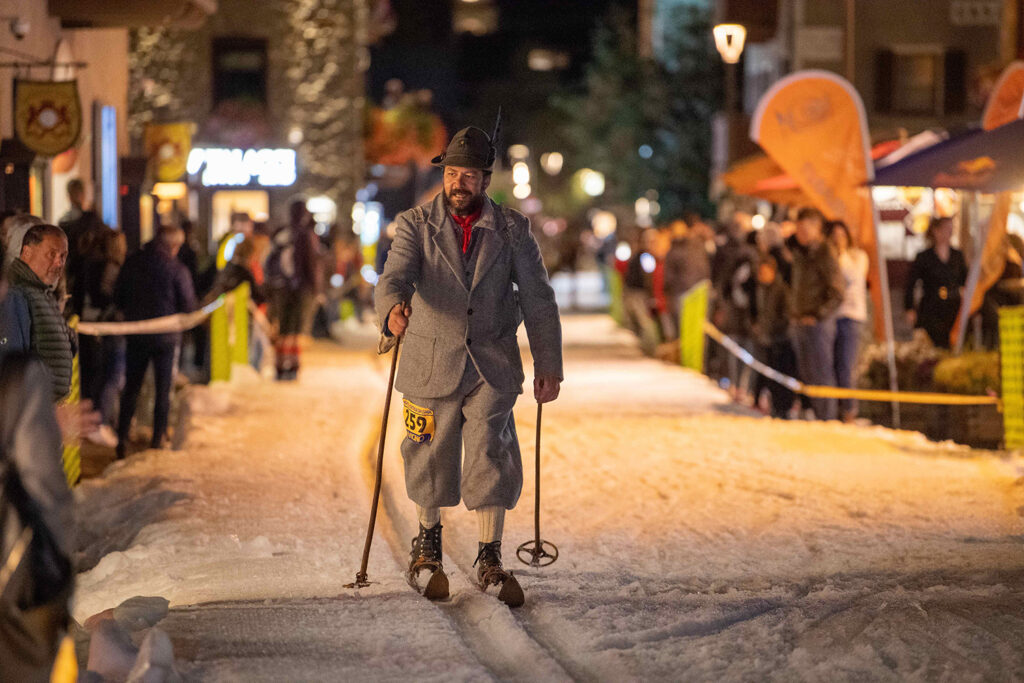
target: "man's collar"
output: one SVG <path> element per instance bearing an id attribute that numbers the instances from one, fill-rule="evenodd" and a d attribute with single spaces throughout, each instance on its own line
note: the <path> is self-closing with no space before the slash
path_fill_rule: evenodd
<path id="1" fill-rule="evenodd" d="M 50 289 L 26 262 L 19 257 L 16 257 L 10 266 L 12 275 L 14 280 L 20 283 L 43 289 Z"/>
<path id="2" fill-rule="evenodd" d="M 433 202 L 428 215 L 428 222 L 438 228 L 443 224 L 449 215 L 442 191 L 438 193 Z M 493 229 L 497 227 L 494 203 L 485 193 L 483 205 L 480 217 L 474 224 L 474 227 L 481 227 L 489 229 Z"/>

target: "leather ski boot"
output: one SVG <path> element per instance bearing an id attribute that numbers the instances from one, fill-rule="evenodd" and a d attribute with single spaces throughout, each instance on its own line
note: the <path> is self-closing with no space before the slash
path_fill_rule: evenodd
<path id="1" fill-rule="evenodd" d="M 420 525 L 418 536 L 412 539 L 412 545 L 407 579 L 410 585 L 430 600 L 440 600 L 448 597 L 449 593 L 448 579 L 443 570 L 442 561 L 442 525 L 439 523 L 428 529 Z M 418 575 L 425 570 L 430 571 L 430 576 L 425 586 L 419 586 Z"/>
<path id="2" fill-rule="evenodd" d="M 519 583 L 512 573 L 504 570 L 501 560 L 501 541 L 495 541 L 488 543 L 479 542 L 479 550 L 477 558 L 473 565 L 477 567 L 479 588 L 485 591 L 491 585 L 501 586 L 497 598 L 510 607 L 518 607 L 524 604 L 525 596 Z"/>

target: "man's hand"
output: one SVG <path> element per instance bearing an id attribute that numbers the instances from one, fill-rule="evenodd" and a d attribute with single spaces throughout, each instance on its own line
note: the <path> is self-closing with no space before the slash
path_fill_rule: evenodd
<path id="1" fill-rule="evenodd" d="M 534 378 L 534 393 L 536 401 L 541 404 L 555 400 L 558 396 L 560 391 L 560 384 L 561 380 L 554 376 L 539 376 Z"/>
<path id="2" fill-rule="evenodd" d="M 57 420 L 61 430 L 64 444 L 70 444 L 76 442 L 84 435 L 92 433 L 100 426 L 101 416 L 99 412 L 93 409 L 92 401 L 84 400 L 79 403 L 73 404 L 62 403 L 56 407 Z"/>
<path id="3" fill-rule="evenodd" d="M 399 303 L 394 306 L 391 310 L 388 317 L 388 330 L 395 336 L 400 336 L 405 333 L 412 310 L 410 306 Z"/>

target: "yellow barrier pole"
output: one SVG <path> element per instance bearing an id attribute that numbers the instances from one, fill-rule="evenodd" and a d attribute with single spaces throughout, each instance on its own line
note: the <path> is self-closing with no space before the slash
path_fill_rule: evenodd
<path id="1" fill-rule="evenodd" d="M 612 266 L 603 266 L 606 274 L 609 287 L 610 300 L 609 313 L 615 322 L 620 326 L 625 326 L 625 319 L 623 301 L 623 287 L 622 278 L 618 271 Z"/>
<path id="2" fill-rule="evenodd" d="M 229 334 L 230 334 L 226 307 L 221 306 L 211 314 L 210 325 L 211 381 L 229 381 L 231 376 L 231 354 Z M 216 258 L 216 265 L 219 272 L 226 266 L 228 261 L 227 252 L 229 248 L 233 251 L 237 244 L 236 235 L 224 240 L 218 250 Z"/>
<path id="3" fill-rule="evenodd" d="M 245 365 L 249 363 L 248 345 L 249 318 L 248 303 L 250 296 L 250 286 L 249 282 L 243 282 L 234 291 L 234 336 L 231 357 L 232 362 Z"/>
<path id="4" fill-rule="evenodd" d="M 230 358 L 227 314 L 226 307 L 221 306 L 212 313 L 210 319 L 210 345 L 211 367 L 211 381 L 230 381 Z"/>
<path id="5" fill-rule="evenodd" d="M 78 483 L 81 475 L 81 441 L 77 439 L 71 443 L 65 445 L 62 454 L 63 469 L 69 486 L 73 486 Z M 80 367 L 79 356 L 76 352 L 72 360 L 72 376 L 69 394 L 65 402 L 72 405 L 79 403 L 81 395 Z M 78 319 L 75 315 L 68 324 L 73 330 L 77 328 Z"/>
<path id="6" fill-rule="evenodd" d="M 704 370 L 705 337 L 704 328 L 707 317 L 709 290 L 709 281 L 705 280 L 694 286 L 682 295 L 680 306 L 680 364 L 702 374 Z"/>
<path id="7" fill-rule="evenodd" d="M 999 319 L 1002 410 L 1004 430 L 1004 446 L 1008 449 L 1024 448 L 1024 306 L 999 308 Z"/>

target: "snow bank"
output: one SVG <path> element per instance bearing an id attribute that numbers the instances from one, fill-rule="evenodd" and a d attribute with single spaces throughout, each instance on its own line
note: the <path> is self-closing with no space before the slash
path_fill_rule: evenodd
<path id="1" fill-rule="evenodd" d="M 369 354 L 357 339 L 348 349 L 316 347 L 298 384 L 239 382 L 217 388 L 232 406 L 229 411 L 197 412 L 186 452 L 146 452 L 111 470 L 84 499 L 109 491 L 110 511 L 94 504 L 99 528 L 128 524 L 132 502 L 151 496 L 140 508 L 143 520 L 80 579 L 75 614 L 81 619 L 136 595 L 160 595 L 171 601 L 171 614 L 162 622 L 189 674 L 208 679 L 283 680 L 391 680 L 410 676 L 427 680 L 517 680 L 1024 679 L 1024 485 L 1024 460 L 1018 455 L 983 452 L 883 428 L 770 420 L 736 409 L 707 378 L 640 357 L 630 337 L 601 315 L 565 319 L 566 379 L 560 399 L 544 408 L 542 537 L 559 545 L 561 559 L 544 570 L 517 565 L 513 549 L 533 535 L 533 449 L 536 406 L 526 393 L 515 412 L 527 476 L 519 507 L 507 517 L 505 556 L 527 591 L 528 605 L 514 614 L 470 586 L 477 531 L 474 516 L 460 508 L 444 511 L 446 558 L 454 592 L 450 602 L 432 606 L 410 592 L 400 575 L 415 521 L 404 494 L 398 445 L 402 432 L 400 411 L 393 408 L 382 514 L 370 564 L 371 588 L 352 592 L 343 587 L 355 574 L 361 549 L 387 360 Z"/>

